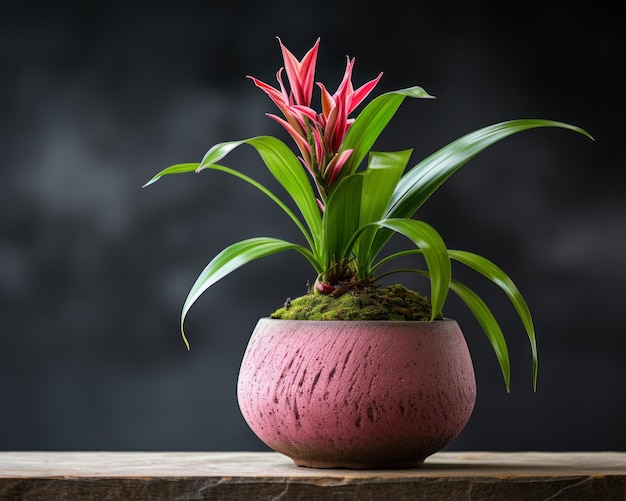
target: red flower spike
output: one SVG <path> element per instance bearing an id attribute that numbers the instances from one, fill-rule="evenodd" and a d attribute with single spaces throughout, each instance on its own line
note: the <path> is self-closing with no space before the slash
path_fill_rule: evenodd
<path id="1" fill-rule="evenodd" d="M 276 74 L 278 89 L 250 76 L 255 85 L 266 93 L 284 115 L 284 120 L 274 115 L 268 115 L 284 127 L 296 143 L 301 153 L 301 161 L 314 178 L 322 199 L 326 197 L 330 188 L 341 176 L 341 170 L 350 154 L 350 150 L 338 153 L 353 120 L 347 117 L 369 94 L 381 78 L 382 74 L 360 87 L 355 91 L 351 80 L 355 59 L 346 58 L 346 66 L 342 80 L 335 93 L 331 95 L 323 83 L 317 82 L 321 92 L 321 104 L 322 112 L 318 113 L 310 107 L 319 42 L 319 37 L 313 46 L 300 61 L 286 48 L 278 38 L 283 57 L 284 65 Z M 283 69 L 286 73 L 289 85 L 287 90 L 283 81 Z"/>
<path id="2" fill-rule="evenodd" d="M 285 68 L 289 82 L 291 91 L 295 104 L 307 106 L 310 106 L 312 96 L 312 92 L 317 55 L 320 38 L 318 38 L 315 44 L 305 55 L 301 61 L 298 61 L 292 53 L 283 45 L 279 37 L 278 40 L 282 51 Z"/>

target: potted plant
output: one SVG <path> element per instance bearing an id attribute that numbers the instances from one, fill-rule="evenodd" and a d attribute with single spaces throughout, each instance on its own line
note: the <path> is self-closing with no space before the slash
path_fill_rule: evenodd
<path id="1" fill-rule="evenodd" d="M 414 217 L 422 205 L 457 170 L 488 147 L 512 134 L 539 127 L 557 127 L 591 136 L 579 127 L 547 119 L 520 119 L 494 124 L 464 135 L 409 168 L 411 150 L 384 152 L 371 149 L 405 98 L 433 98 L 421 86 L 384 93 L 372 99 L 354 119 L 350 116 L 369 96 L 383 74 L 355 89 L 352 84 L 353 59 L 348 58 L 342 81 L 333 94 L 320 82 L 321 110 L 314 109 L 312 103 L 319 39 L 300 61 L 279 41 L 285 65 L 277 71 L 277 89 L 251 76 L 253 83 L 267 94 L 283 115 L 268 115 L 284 127 L 296 144 L 299 155 L 277 137 L 263 136 L 215 144 L 200 162 L 173 165 L 156 174 L 146 186 L 169 174 L 217 170 L 235 176 L 264 193 L 281 208 L 302 233 L 302 243 L 271 237 L 251 238 L 229 245 L 209 262 L 189 292 L 181 314 L 181 333 L 189 349 L 184 330 L 185 315 L 201 294 L 218 281 L 247 263 L 283 251 L 297 251 L 310 263 L 316 276 L 306 295 L 290 300 L 257 324 L 243 358 L 238 381 L 238 398 L 242 413 L 254 432 L 272 449 L 286 454 L 301 466 L 363 468 L 416 466 L 457 437 L 472 413 L 476 394 L 474 373 L 466 342 L 456 321 L 442 314 L 449 290 L 458 295 L 475 316 L 494 349 L 508 392 L 510 371 L 506 340 L 494 315 L 478 294 L 452 277 L 452 261 L 463 264 L 497 285 L 508 297 L 519 316 L 531 345 L 533 388 L 536 384 L 537 356 L 534 326 L 527 303 L 509 276 L 490 260 L 474 253 L 448 248 L 440 234 L 430 225 Z M 242 145 L 254 147 L 277 182 L 292 198 L 287 202 L 253 178 L 219 163 L 228 153 Z M 424 296 L 399 284 L 383 287 L 380 280 L 397 272 L 417 273 L 429 279 L 430 289 Z M 393 234 L 405 236 L 409 244 L 406 250 L 384 253 Z M 393 268 L 393 263 L 413 257 L 416 266 Z"/>

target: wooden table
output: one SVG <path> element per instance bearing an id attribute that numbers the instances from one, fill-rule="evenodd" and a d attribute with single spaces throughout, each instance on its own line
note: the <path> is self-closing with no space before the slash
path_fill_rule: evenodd
<path id="1" fill-rule="evenodd" d="M 277 453 L 264 452 L 0 452 L 0 501 L 111 500 L 232 500 L 243 501 L 266 500 L 297 500 L 318 501 L 355 499 L 360 501 L 439 500 L 496 500 L 501 501 L 568 500 L 626 501 L 626 452 L 547 453 L 543 452 L 500 453 L 486 452 L 441 452 L 429 457 L 422 467 L 402 470 L 363 470 L 313 469 L 297 467 L 287 458 Z"/>

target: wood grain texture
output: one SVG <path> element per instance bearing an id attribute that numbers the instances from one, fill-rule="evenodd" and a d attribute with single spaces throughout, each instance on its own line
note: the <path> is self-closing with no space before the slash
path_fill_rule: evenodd
<path id="1" fill-rule="evenodd" d="M 544 499 L 621 501 L 626 499 L 626 452 L 559 453 L 535 452 L 509 453 L 475 452 L 458 453 L 441 452 L 429 457 L 422 467 L 402 470 L 359 470 L 315 469 L 296 467 L 288 457 L 272 452 L 179 452 L 0 452 L 0 501 L 77 500 L 269 500 L 273 499 L 314 501 L 357 499 L 361 501 L 387 499 L 418 500 L 521 500 L 530 501 Z"/>

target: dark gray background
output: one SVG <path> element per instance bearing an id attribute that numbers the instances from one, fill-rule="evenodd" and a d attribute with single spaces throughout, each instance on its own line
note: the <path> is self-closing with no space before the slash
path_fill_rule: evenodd
<path id="1" fill-rule="evenodd" d="M 387 1 L 369 8 L 354 2 L 294 2 L 249 3 L 231 2 L 90 2 L 83 5 L 2 3 L 0 16 L 0 450 L 263 450 L 240 416 L 235 393 L 238 366 L 254 323 L 284 301 L 303 292 L 312 271 L 298 254 L 282 254 L 248 266 L 214 287 L 192 308 L 186 328 L 193 348 L 187 353 L 178 333 L 179 310 L 193 281 L 209 259 L 230 242 L 257 235 L 298 238 L 286 217 L 252 188 L 217 172 L 170 177 L 145 190 L 140 187 L 156 172 L 173 163 L 198 161 L 213 143 L 265 134 L 284 136 L 282 129 L 263 114 L 274 110 L 268 98 L 245 78 L 248 73 L 271 83 L 281 60 L 276 35 L 299 57 L 321 36 L 318 77 L 333 91 L 342 76 L 346 55 L 356 56 L 355 86 L 386 72 L 375 93 L 420 84 L 437 97 L 435 101 L 407 101 L 376 146 L 383 150 L 415 148 L 413 163 L 461 135 L 494 122 L 523 117 L 552 118 L 580 125 L 597 137 L 595 143 L 571 132 L 552 129 L 525 132 L 499 144 L 466 166 L 432 198 L 420 216 L 437 227 L 451 247 L 476 251 L 499 263 L 519 285 L 534 313 L 539 343 L 540 374 L 537 394 L 531 391 L 529 346 L 518 319 L 498 290 L 473 275 L 466 278 L 493 306 L 509 340 L 512 357 L 512 393 L 506 394 L 495 358 L 482 332 L 463 306 L 451 299 L 445 313 L 460 320 L 474 358 L 479 391 L 473 419 L 450 449 L 499 450 L 626 450 L 626 388 L 624 306 L 626 219 L 624 145 L 624 40 L 622 15 L 598 2 L 579 8 L 565 2 L 421 2 L 408 9 Z M 225 161 L 269 183 L 267 172 L 252 150 L 243 148 Z M 423 291 L 427 284 L 406 276 L 406 284 Z"/>

